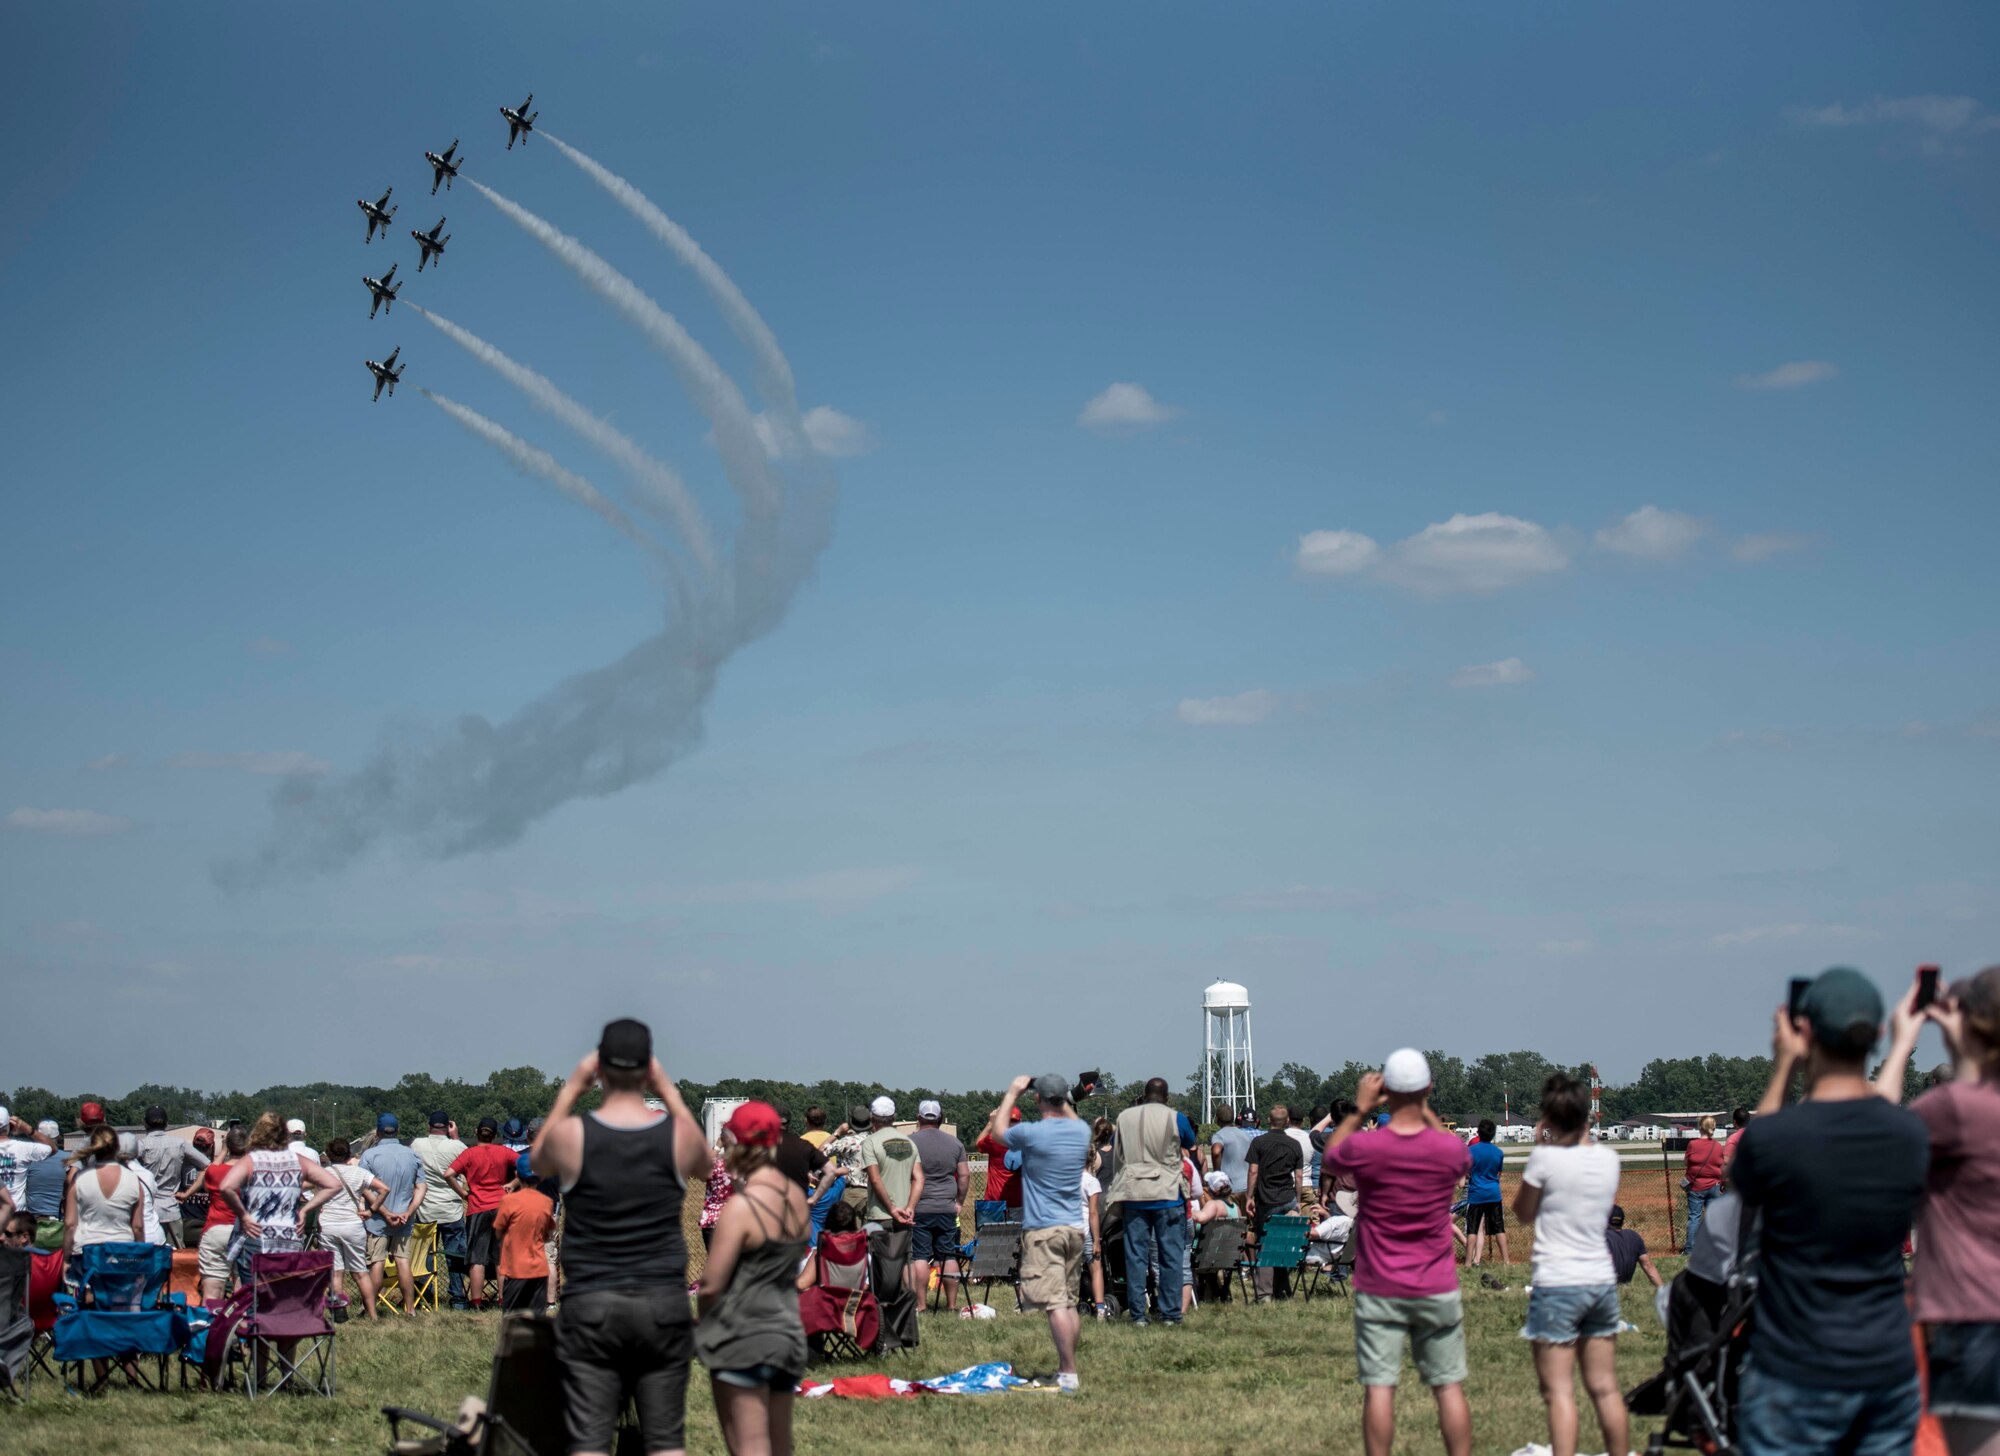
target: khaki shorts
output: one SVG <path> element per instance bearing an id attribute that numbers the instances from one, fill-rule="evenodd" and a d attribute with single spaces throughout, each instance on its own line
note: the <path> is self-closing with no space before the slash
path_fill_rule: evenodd
<path id="1" fill-rule="evenodd" d="M 366 1255 L 370 1265 L 382 1264 L 391 1257 L 407 1263 L 409 1256 L 409 1245 L 413 1224 L 406 1224 L 399 1227 L 391 1226 L 383 1234 L 367 1233 Z"/>
<path id="2" fill-rule="evenodd" d="M 1394 1386 L 1399 1382 L 1405 1341 L 1409 1341 L 1419 1374 L 1428 1387 L 1462 1384 L 1467 1379 L 1467 1359 L 1460 1292 L 1455 1291 L 1435 1296 L 1396 1298 L 1357 1293 L 1354 1298 L 1355 1344 L 1359 1381 L 1363 1386 Z"/>
<path id="3" fill-rule="evenodd" d="M 228 1246 L 234 1231 L 234 1224 L 212 1226 L 202 1233 L 197 1248 L 199 1277 L 205 1282 L 211 1282 L 226 1287 L 231 1273 L 231 1267 L 228 1256 Z"/>
<path id="4" fill-rule="evenodd" d="M 1023 1309 L 1051 1310 L 1075 1307 L 1083 1259 L 1085 1232 L 1082 1228 L 1065 1226 L 1028 1229 L 1023 1239 L 1020 1266 L 1020 1293 Z"/>
<path id="5" fill-rule="evenodd" d="M 322 1223 L 319 1234 L 321 1247 L 334 1255 L 336 1273 L 366 1273 L 370 1265 L 368 1254 L 368 1238 L 362 1225 L 357 1222 L 349 1225 L 337 1225 L 331 1228 Z"/>

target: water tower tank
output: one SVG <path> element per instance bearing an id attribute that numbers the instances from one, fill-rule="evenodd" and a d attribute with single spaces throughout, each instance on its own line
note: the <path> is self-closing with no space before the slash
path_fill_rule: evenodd
<path id="1" fill-rule="evenodd" d="M 1215 1122 L 1215 1108 L 1224 1103 L 1237 1110 L 1256 1106 L 1256 1088 L 1250 1024 L 1250 997 L 1246 987 L 1234 982 L 1219 979 L 1204 989 L 1203 997 L 1202 1121 Z"/>

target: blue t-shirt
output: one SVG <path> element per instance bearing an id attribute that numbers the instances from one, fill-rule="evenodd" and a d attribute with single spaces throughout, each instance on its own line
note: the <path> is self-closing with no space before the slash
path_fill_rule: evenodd
<path id="1" fill-rule="evenodd" d="M 1077 1117 L 1046 1117 L 1036 1122 L 1016 1124 L 1007 1129 L 1003 1140 L 1009 1148 L 1021 1151 L 1022 1220 L 1027 1228 L 1087 1227 L 1081 1211 L 1080 1188 L 1090 1149 L 1090 1125 Z"/>
<path id="2" fill-rule="evenodd" d="M 1196 1130 L 1188 1115 L 1183 1112 L 1176 1112 L 1179 1146 L 1185 1151 L 1195 1149 L 1197 1142 Z"/>
<path id="3" fill-rule="evenodd" d="M 1467 1200 L 1468 1205 L 1498 1203 L 1502 1201 L 1500 1175 L 1504 1160 L 1504 1152 L 1493 1143 L 1475 1140 L 1470 1149 L 1470 1174 L 1467 1187 Z"/>
<path id="4" fill-rule="evenodd" d="M 362 1153 L 359 1166 L 382 1181 L 389 1190 L 382 1207 L 400 1211 L 408 1206 L 417 1183 L 423 1173 L 423 1162 L 413 1150 L 401 1142 L 392 1140 L 379 1143 Z M 388 1226 L 378 1213 L 366 1219 L 366 1231 L 379 1236 L 387 1234 Z"/>

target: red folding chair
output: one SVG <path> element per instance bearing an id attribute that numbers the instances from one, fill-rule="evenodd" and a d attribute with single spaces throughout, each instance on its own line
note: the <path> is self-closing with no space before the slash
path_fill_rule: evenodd
<path id="1" fill-rule="evenodd" d="M 800 1292 L 800 1311 L 809 1346 L 817 1359 L 841 1358 L 861 1359 L 876 1346 L 880 1335 L 880 1310 L 871 1284 L 869 1239 L 865 1230 L 848 1233 L 822 1233 L 817 1246 L 817 1277 L 814 1286 Z"/>
<path id="2" fill-rule="evenodd" d="M 37 1369 L 53 1380 L 60 1380 L 59 1373 L 51 1362 L 53 1358 L 53 1330 L 60 1311 L 53 1297 L 63 1289 L 66 1270 L 66 1255 L 61 1249 L 53 1251 L 37 1251 L 32 1254 L 29 1293 L 29 1312 L 33 1328 L 30 1350 L 29 1378 Z"/>

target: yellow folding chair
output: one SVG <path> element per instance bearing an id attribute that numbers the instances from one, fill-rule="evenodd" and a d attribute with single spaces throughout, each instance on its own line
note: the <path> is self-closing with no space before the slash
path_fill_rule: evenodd
<path id="1" fill-rule="evenodd" d="M 440 1296 L 444 1275 L 438 1228 L 436 1223 L 413 1223 L 407 1250 L 412 1274 L 412 1302 L 415 1308 L 436 1311 L 441 1308 Z M 384 1262 L 382 1284 L 377 1296 L 378 1310 L 385 1313 L 402 1313 L 400 1284 L 396 1272 L 396 1262 L 393 1256 Z"/>

